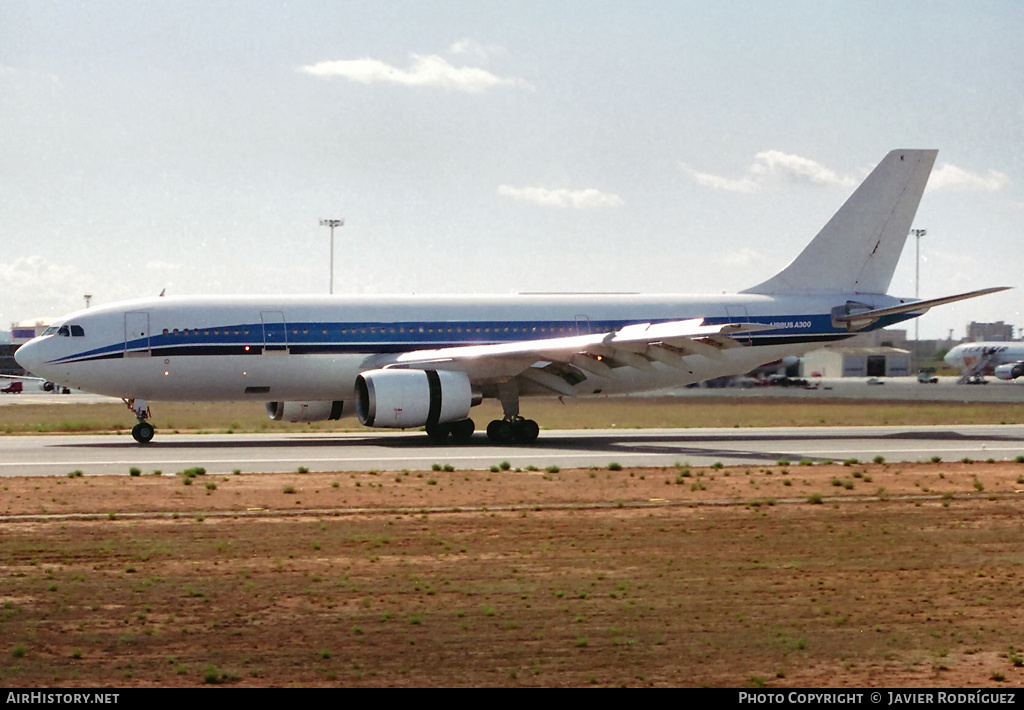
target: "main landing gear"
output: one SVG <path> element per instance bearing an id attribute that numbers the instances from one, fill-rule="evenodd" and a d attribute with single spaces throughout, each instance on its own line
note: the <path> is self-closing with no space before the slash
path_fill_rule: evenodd
<path id="1" fill-rule="evenodd" d="M 539 426 L 536 421 L 519 417 L 515 417 L 510 419 L 492 420 L 487 427 L 487 435 L 489 440 L 494 443 L 504 444 L 513 443 L 533 443 L 539 436 Z"/>
<path id="2" fill-rule="evenodd" d="M 518 417 L 511 419 L 491 420 L 486 430 L 488 439 L 494 444 L 508 444 L 515 443 L 522 444 L 533 443 L 539 436 L 539 425 L 533 420 Z M 435 444 L 442 445 L 449 443 L 449 436 L 453 443 L 464 444 L 470 440 L 475 430 L 475 423 L 469 418 L 451 422 L 425 426 L 425 430 L 430 441 Z M 143 426 L 151 428 L 146 422 L 140 422 L 136 429 Z"/>
<path id="3" fill-rule="evenodd" d="M 491 421 L 486 428 L 488 440 L 495 444 L 530 444 L 537 440 L 539 433 L 539 425 L 534 420 L 522 418 L 519 414 L 519 390 L 515 379 L 498 385 L 498 397 L 503 409 L 503 418 Z M 475 429 L 474 420 L 466 418 L 452 422 L 427 425 L 425 429 L 429 439 L 436 444 L 447 444 L 450 437 L 453 442 L 458 444 L 467 443 L 471 438 Z"/>
<path id="4" fill-rule="evenodd" d="M 132 436 L 138 443 L 144 445 L 150 443 L 155 435 L 155 428 L 145 420 L 151 415 L 148 404 L 145 400 L 137 399 L 130 399 L 124 400 L 126 405 L 131 409 L 138 419 L 138 423 L 132 428 Z"/>
<path id="5" fill-rule="evenodd" d="M 425 428 L 428 437 L 432 443 L 439 444 L 444 444 L 448 442 L 449 434 L 455 443 L 467 443 L 472 436 L 475 430 L 475 424 L 472 419 L 467 418 L 451 422 L 428 425 Z"/>
<path id="6" fill-rule="evenodd" d="M 539 435 L 539 425 L 533 420 L 521 417 L 519 411 L 519 389 L 516 379 L 498 385 L 498 397 L 503 409 L 503 419 L 491 421 L 487 428 L 487 436 L 490 441 L 497 444 L 517 443 L 522 444 L 533 443 Z"/>

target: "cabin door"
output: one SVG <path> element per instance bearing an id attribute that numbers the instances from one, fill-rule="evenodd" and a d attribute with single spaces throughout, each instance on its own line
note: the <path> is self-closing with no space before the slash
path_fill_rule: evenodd
<path id="1" fill-rule="evenodd" d="M 575 317 L 576 335 L 587 335 L 591 333 L 591 323 L 588 315 L 584 314 L 576 314 Z"/>
<path id="2" fill-rule="evenodd" d="M 142 311 L 130 311 L 125 313 L 125 357 L 149 357 L 150 353 L 150 317 L 148 312 Z"/>
<path id="3" fill-rule="evenodd" d="M 264 354 L 288 354 L 287 331 L 283 312 L 276 311 L 261 312 L 264 338 Z"/>
<path id="4" fill-rule="evenodd" d="M 726 314 L 730 323 L 737 323 L 746 324 L 750 322 L 748 311 L 745 306 L 739 305 L 726 306 Z M 750 336 L 744 332 L 734 337 L 739 343 L 750 344 Z"/>

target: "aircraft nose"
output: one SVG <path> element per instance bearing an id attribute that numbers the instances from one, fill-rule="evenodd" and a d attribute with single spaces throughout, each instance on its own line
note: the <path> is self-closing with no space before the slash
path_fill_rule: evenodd
<path id="1" fill-rule="evenodd" d="M 14 355 L 16 362 L 29 373 L 38 374 L 39 367 L 42 363 L 38 339 L 24 344 L 17 349 Z"/>

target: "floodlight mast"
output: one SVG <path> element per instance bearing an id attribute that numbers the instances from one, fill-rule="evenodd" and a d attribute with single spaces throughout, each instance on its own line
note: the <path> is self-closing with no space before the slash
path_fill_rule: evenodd
<path id="1" fill-rule="evenodd" d="M 912 229 L 910 233 L 916 237 L 916 255 L 915 278 L 915 298 L 919 298 L 919 282 L 920 260 L 920 238 L 927 235 L 926 229 Z M 919 340 L 918 329 L 918 319 L 915 319 L 915 343 Z"/>
<path id="2" fill-rule="evenodd" d="M 340 227 L 344 225 L 344 219 L 320 219 L 320 226 L 328 226 L 331 232 L 330 249 L 330 282 L 329 293 L 333 294 L 334 257 L 334 231 L 335 227 Z"/>

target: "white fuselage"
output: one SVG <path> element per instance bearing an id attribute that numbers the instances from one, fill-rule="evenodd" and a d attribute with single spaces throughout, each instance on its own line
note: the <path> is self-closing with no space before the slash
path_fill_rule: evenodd
<path id="1" fill-rule="evenodd" d="M 591 375 L 576 388 L 579 395 L 635 392 L 688 384 L 723 375 L 738 374 L 786 356 L 796 355 L 849 334 L 831 322 L 831 309 L 849 300 L 866 301 L 876 309 L 900 302 L 889 296 L 854 294 L 800 295 L 655 296 L 617 295 L 423 296 L 292 296 L 155 298 L 76 312 L 18 351 L 18 360 L 33 373 L 59 384 L 101 394 L 158 401 L 350 400 L 358 373 L 385 366 L 401 353 L 469 345 L 548 339 L 616 330 L 628 324 L 704 318 L 706 323 L 763 323 L 773 329 L 737 339 L 744 345 L 722 350 L 722 358 L 689 356 L 687 370 L 654 362 L 650 368 L 621 367 L 602 377 Z"/>
<path id="2" fill-rule="evenodd" d="M 959 368 L 964 373 L 978 370 L 977 374 L 991 374 L 995 368 L 1001 365 L 1017 363 L 1024 361 L 1024 343 L 1018 342 L 975 342 L 957 345 L 948 352 L 944 359 L 949 365 Z"/>

